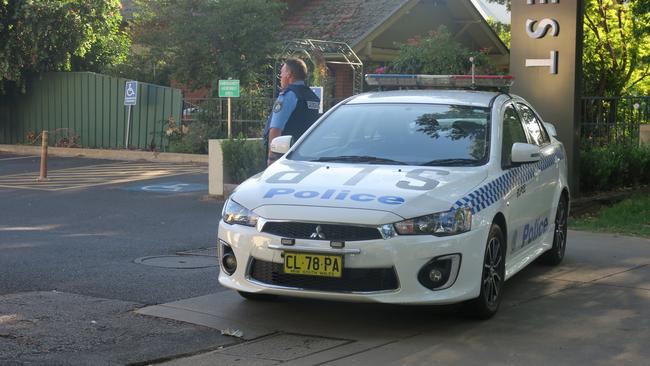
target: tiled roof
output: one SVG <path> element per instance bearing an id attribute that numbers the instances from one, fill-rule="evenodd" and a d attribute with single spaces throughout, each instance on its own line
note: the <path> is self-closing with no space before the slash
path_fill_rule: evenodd
<path id="1" fill-rule="evenodd" d="M 305 38 L 346 42 L 354 47 L 365 35 L 380 25 L 392 14 L 406 4 L 410 0 L 311 0 L 299 9 L 289 9 L 281 35 L 281 39 L 288 40 Z"/>

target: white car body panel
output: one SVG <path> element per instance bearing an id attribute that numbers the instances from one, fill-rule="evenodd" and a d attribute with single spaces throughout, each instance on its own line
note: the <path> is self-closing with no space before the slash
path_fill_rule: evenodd
<path id="1" fill-rule="evenodd" d="M 440 304 L 454 303 L 475 298 L 479 295 L 486 239 L 491 226 L 499 214 L 505 217 L 507 242 L 506 263 L 506 280 L 551 248 L 553 241 L 553 225 L 557 204 L 563 191 L 568 192 L 567 168 L 564 147 L 554 136 L 550 143 L 540 149 L 540 161 L 503 170 L 500 166 L 502 133 L 499 124 L 503 117 L 504 105 L 510 101 L 523 101 L 520 97 L 490 92 L 447 91 L 401 91 L 362 94 L 342 102 L 352 104 L 385 103 L 436 103 L 489 107 L 492 102 L 489 162 L 483 166 L 465 167 L 436 167 L 310 162 L 290 160 L 283 156 L 263 172 L 241 184 L 230 198 L 261 217 L 255 228 L 220 221 L 218 234 L 220 251 L 226 245 L 231 248 L 238 261 L 238 267 L 232 275 L 220 270 L 219 283 L 226 287 L 249 293 L 262 293 L 347 301 L 369 301 L 389 303 Z M 253 279 L 249 268 L 253 259 L 281 265 L 283 261 L 282 252 L 313 252 L 342 254 L 344 267 L 351 269 L 393 267 L 397 276 L 398 287 L 387 291 L 330 291 L 269 284 Z M 402 220 L 463 207 L 472 208 L 471 231 L 452 236 L 406 235 L 358 241 L 346 241 L 343 249 L 332 248 L 329 240 L 296 239 L 293 246 L 283 245 L 279 236 L 262 231 L 267 222 L 290 222 L 355 225 L 376 228 Z M 441 290 L 431 290 L 421 285 L 416 278 L 421 267 L 434 258 L 456 253 L 461 254 L 461 263 L 457 278 L 451 287 Z M 295 149 L 332 111 L 330 110 L 301 137 L 289 152 Z"/>

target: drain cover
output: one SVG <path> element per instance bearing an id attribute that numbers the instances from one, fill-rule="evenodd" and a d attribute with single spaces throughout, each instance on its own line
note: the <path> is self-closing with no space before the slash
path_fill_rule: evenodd
<path id="1" fill-rule="evenodd" d="M 201 256 L 173 255 L 164 255 L 162 256 L 152 256 L 139 258 L 134 261 L 136 263 L 152 266 L 167 268 L 190 269 L 213 267 L 219 266 L 215 257 Z"/>

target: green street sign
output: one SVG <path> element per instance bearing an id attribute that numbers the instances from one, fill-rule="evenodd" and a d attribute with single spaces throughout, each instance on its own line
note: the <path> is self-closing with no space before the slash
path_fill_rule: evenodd
<path id="1" fill-rule="evenodd" d="M 240 80 L 219 80 L 219 97 L 240 97 Z"/>

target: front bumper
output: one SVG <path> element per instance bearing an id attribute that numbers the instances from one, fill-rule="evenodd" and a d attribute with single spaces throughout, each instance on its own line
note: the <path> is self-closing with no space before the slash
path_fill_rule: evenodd
<path id="1" fill-rule="evenodd" d="M 282 245 L 280 236 L 259 232 L 256 228 L 239 225 L 230 225 L 221 221 L 219 227 L 219 246 L 226 245 L 231 248 L 238 262 L 237 268 L 231 276 L 222 269 L 219 275 L 220 284 L 231 289 L 248 292 L 344 301 L 362 301 L 411 304 L 443 304 L 459 302 L 477 297 L 480 291 L 480 283 L 485 246 L 488 230 L 480 226 L 467 233 L 446 237 L 424 236 L 399 236 L 383 239 L 346 242 L 344 248 L 332 248 L 328 240 L 296 239 L 295 245 Z M 342 279 L 313 278 L 314 282 L 321 280 L 331 283 L 338 281 L 349 281 L 330 286 L 322 285 L 318 290 L 310 289 L 310 282 L 292 281 L 291 275 L 281 275 L 284 251 L 343 255 L 344 272 Z M 460 254 L 462 259 L 456 280 L 452 286 L 443 290 L 429 290 L 418 281 L 418 271 L 433 258 L 456 253 Z M 393 270 L 397 283 L 393 286 L 389 279 L 375 279 L 385 284 L 388 289 L 358 285 L 364 283 L 363 278 L 370 273 L 374 276 L 389 276 Z M 270 276 L 268 272 L 274 270 L 275 275 L 283 276 L 284 280 L 271 284 L 264 280 Z M 266 277 L 260 277 L 260 268 L 266 271 Z"/>

